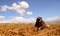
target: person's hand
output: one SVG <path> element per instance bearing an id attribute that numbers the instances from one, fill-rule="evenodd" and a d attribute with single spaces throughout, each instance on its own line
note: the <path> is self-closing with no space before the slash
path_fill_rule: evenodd
<path id="1" fill-rule="evenodd" d="M 39 31 L 41 28 L 40 26 Z"/>

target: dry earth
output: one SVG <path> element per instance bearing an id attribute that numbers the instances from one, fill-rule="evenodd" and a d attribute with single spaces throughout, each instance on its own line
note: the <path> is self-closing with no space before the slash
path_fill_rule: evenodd
<path id="1" fill-rule="evenodd" d="M 34 28 L 34 24 L 30 23 L 31 24 L 20 24 L 8 23 L 2 24 L 4 23 L 0 23 L 0 36 L 60 36 L 60 24 L 49 24 L 49 28 L 46 28 L 42 30 L 37 31 L 33 30 L 36 28 Z"/>

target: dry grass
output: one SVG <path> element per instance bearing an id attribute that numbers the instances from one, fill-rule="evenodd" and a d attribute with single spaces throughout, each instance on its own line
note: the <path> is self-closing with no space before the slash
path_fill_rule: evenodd
<path id="1" fill-rule="evenodd" d="M 49 28 L 46 28 L 42 30 L 37 31 L 33 30 L 36 28 L 34 28 L 34 24 L 30 23 L 32 24 L 18 24 L 10 23 L 2 24 L 1 22 L 0 27 L 0 36 L 60 36 L 60 24 L 48 24 L 50 25 Z"/>

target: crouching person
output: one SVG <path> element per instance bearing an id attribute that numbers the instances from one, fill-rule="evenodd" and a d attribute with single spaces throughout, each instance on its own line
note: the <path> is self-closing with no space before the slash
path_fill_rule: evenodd
<path id="1" fill-rule="evenodd" d="M 37 17 L 35 25 L 35 30 L 39 30 L 40 29 L 41 30 L 45 28 L 46 27 L 47 27 L 45 23 L 42 19 L 42 17 Z"/>

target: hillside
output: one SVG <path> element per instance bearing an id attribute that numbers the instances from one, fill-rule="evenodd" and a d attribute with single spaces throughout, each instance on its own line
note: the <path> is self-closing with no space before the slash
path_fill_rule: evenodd
<path id="1" fill-rule="evenodd" d="M 60 24 L 49 24 L 49 28 L 46 28 L 42 30 L 37 31 L 33 30 L 36 28 L 34 28 L 34 24 L 30 23 L 32 24 L 19 24 L 7 23 L 3 24 L 5 23 L 1 23 L 0 26 L 0 36 L 60 36 Z"/>

